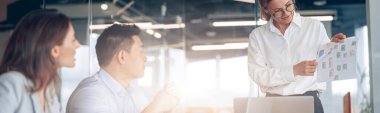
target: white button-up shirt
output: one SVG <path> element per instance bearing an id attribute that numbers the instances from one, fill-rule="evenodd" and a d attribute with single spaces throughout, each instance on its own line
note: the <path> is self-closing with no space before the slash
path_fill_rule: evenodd
<path id="1" fill-rule="evenodd" d="M 331 42 L 322 23 L 315 19 L 302 17 L 296 12 L 291 23 L 283 35 L 274 25 L 272 19 L 266 24 L 252 31 L 249 38 L 248 59 L 249 76 L 258 84 L 263 92 L 268 93 L 284 95 L 302 94 L 308 91 L 316 90 L 321 91 L 325 90 L 325 84 L 318 84 L 316 81 L 316 74 L 313 76 L 295 76 L 293 72 L 293 66 L 302 61 L 316 59 L 319 47 L 326 43 Z"/>
<path id="2" fill-rule="evenodd" d="M 76 89 L 72 94 L 67 105 L 67 113 L 141 113 L 144 109 L 149 104 L 151 100 L 150 96 L 145 93 L 132 84 L 130 84 L 127 90 L 126 90 L 104 70 L 101 70 L 95 75 L 87 78 L 81 81 L 81 82 Z"/>

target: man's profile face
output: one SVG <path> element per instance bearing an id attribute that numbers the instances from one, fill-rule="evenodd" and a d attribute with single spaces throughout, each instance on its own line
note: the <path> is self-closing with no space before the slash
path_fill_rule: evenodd
<path id="1" fill-rule="evenodd" d="M 145 64 L 146 60 L 146 56 L 144 51 L 143 44 L 139 36 L 135 35 L 131 37 L 134 43 L 133 43 L 130 49 L 130 51 L 127 58 L 128 58 L 128 62 L 126 68 L 129 72 L 129 74 L 133 76 L 134 77 L 138 78 L 143 76 L 144 74 Z"/>

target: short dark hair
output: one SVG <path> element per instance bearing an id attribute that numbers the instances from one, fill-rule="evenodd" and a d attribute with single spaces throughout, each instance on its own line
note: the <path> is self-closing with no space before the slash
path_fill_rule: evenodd
<path id="1" fill-rule="evenodd" d="M 109 64 L 112 58 L 117 51 L 123 48 L 125 48 L 128 53 L 133 43 L 132 36 L 141 34 L 140 33 L 140 29 L 135 25 L 131 24 L 113 24 L 113 25 L 105 29 L 102 34 L 101 34 L 97 40 L 96 47 L 95 45 L 97 57 L 100 66 L 105 66 Z"/>
<path id="2" fill-rule="evenodd" d="M 48 9 L 43 9 L 32 11 L 24 16 L 16 26 L 9 40 L 2 59 L 0 67 L 0 74 L 4 73 L 8 71 L 18 71 L 22 73 L 35 84 L 35 87 L 31 88 L 30 91 L 33 92 L 37 91 L 45 87 L 54 81 L 54 82 L 58 88 L 60 84 L 58 73 L 58 64 L 54 58 L 51 54 L 51 51 L 54 46 L 63 44 L 64 39 L 68 32 L 71 22 L 69 18 L 56 10 Z"/>

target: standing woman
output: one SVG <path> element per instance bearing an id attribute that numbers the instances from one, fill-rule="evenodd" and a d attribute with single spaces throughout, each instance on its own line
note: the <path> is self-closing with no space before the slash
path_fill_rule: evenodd
<path id="1" fill-rule="evenodd" d="M 1 61 L 0 70 L 0 113 L 57 113 L 61 112 L 61 105 L 58 99 L 58 94 L 61 83 L 58 71 L 59 67 L 73 67 L 75 64 L 75 51 L 80 45 L 78 41 L 76 40 L 74 30 L 70 19 L 65 15 L 54 10 L 37 10 L 29 13 L 22 18 L 14 30 L 10 38 L 4 54 Z"/>
<path id="2" fill-rule="evenodd" d="M 334 35 L 330 40 L 322 23 L 317 20 L 303 17 L 295 12 L 295 0 L 260 0 L 261 11 L 261 15 L 268 23 L 252 31 L 249 38 L 250 42 L 248 50 L 248 67 L 250 77 L 259 85 L 262 91 L 266 93 L 266 96 L 314 96 L 314 107 L 315 113 L 324 113 L 323 108 L 318 94 L 325 89 L 325 84 L 317 84 L 314 73 L 318 64 L 315 59 L 316 59 L 318 48 L 322 45 L 331 41 L 334 42 L 342 42 L 347 37 L 341 33 Z"/>

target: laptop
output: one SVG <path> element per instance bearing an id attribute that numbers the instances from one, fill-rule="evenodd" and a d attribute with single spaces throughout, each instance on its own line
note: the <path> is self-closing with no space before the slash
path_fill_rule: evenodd
<path id="1" fill-rule="evenodd" d="M 234 113 L 314 113 L 314 100 L 312 96 L 283 96 L 281 97 L 246 97 L 234 98 Z"/>

